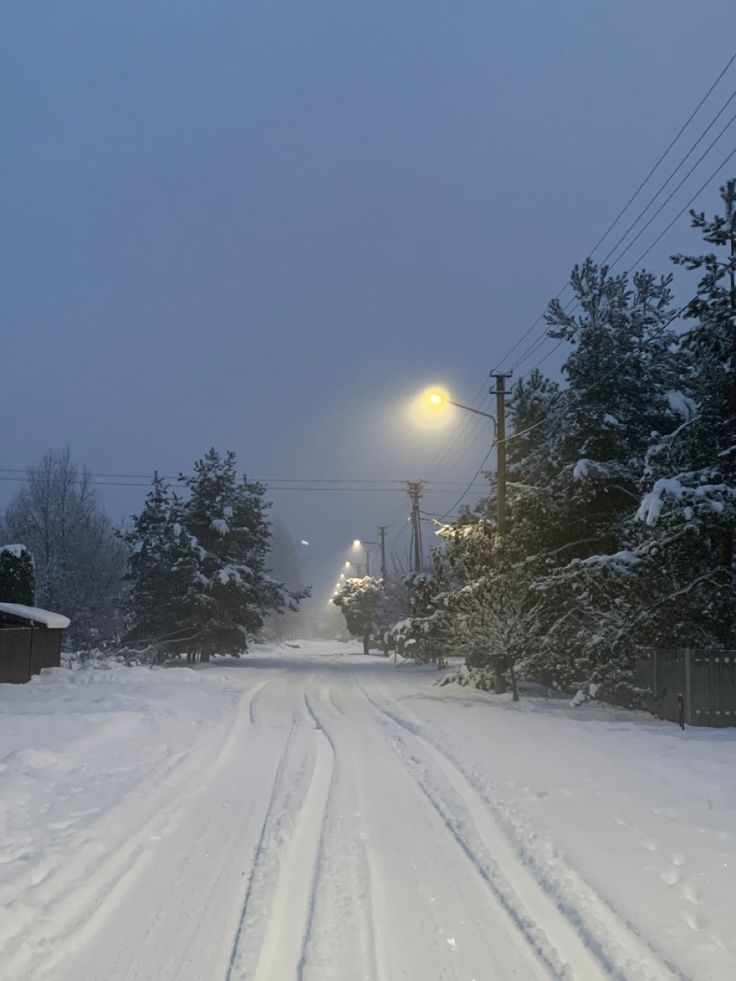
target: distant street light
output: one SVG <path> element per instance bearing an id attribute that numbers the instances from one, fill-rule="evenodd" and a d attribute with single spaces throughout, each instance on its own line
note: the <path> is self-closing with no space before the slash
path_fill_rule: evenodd
<path id="1" fill-rule="evenodd" d="M 366 544 L 378 544 L 374 543 L 363 542 L 359 539 L 355 539 L 351 545 L 355 549 L 363 548 L 365 555 L 366 563 L 366 575 L 370 577 L 370 552 Z"/>

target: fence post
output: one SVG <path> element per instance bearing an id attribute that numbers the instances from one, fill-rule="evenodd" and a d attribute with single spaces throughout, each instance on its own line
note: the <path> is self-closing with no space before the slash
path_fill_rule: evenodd
<path id="1" fill-rule="evenodd" d="M 651 678 L 650 682 L 653 696 L 653 705 L 656 709 L 659 699 L 658 670 L 658 649 L 654 648 L 652 651 L 651 666 Z"/>
<path id="2" fill-rule="evenodd" d="M 684 729 L 685 720 L 689 725 L 693 725 L 693 703 L 692 666 L 692 649 L 686 648 L 684 652 L 685 702 L 682 728 Z"/>

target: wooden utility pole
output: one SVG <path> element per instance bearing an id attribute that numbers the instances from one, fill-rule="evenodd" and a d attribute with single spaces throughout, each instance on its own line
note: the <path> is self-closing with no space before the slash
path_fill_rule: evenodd
<path id="1" fill-rule="evenodd" d="M 729 275 L 730 287 L 731 329 L 732 357 L 736 360 L 736 228 L 733 223 L 733 213 L 732 217 L 730 240 L 730 262 Z M 732 528 L 727 528 L 725 532 L 722 547 L 722 564 L 728 569 L 732 569 L 734 554 L 734 534 Z M 736 376 L 734 376 L 729 394 L 729 404 L 732 426 L 736 419 Z M 732 185 L 736 182 L 728 182 Z M 733 200 L 730 206 L 733 207 Z"/>
<path id="2" fill-rule="evenodd" d="M 419 502 L 421 498 L 423 486 L 421 481 L 411 481 L 407 483 L 407 492 L 412 502 L 411 518 L 412 524 L 413 570 L 416 574 L 421 572 L 423 563 L 422 559 L 421 524 Z"/>
<path id="3" fill-rule="evenodd" d="M 489 390 L 490 394 L 495 394 L 497 410 L 496 416 L 497 424 L 496 440 L 497 462 L 497 522 L 498 534 L 503 537 L 506 532 L 506 489 L 507 477 L 506 454 L 505 403 L 507 393 L 505 385 L 506 378 L 510 378 L 512 373 L 495 373 L 490 376 L 496 380 L 496 388 Z"/>
<path id="4" fill-rule="evenodd" d="M 506 533 L 506 485 L 507 481 L 506 450 L 505 403 L 507 393 L 505 385 L 506 378 L 511 377 L 511 373 L 494 373 L 490 376 L 496 380 L 496 388 L 488 390 L 490 394 L 495 394 L 497 410 L 496 415 L 497 422 L 496 437 L 497 465 L 497 529 L 499 537 L 503 540 Z M 497 693 L 502 693 L 506 691 L 503 657 L 499 651 L 495 657 L 494 676 L 494 688 Z"/>
<path id="5" fill-rule="evenodd" d="M 381 576 L 385 583 L 387 577 L 386 556 L 386 543 L 385 539 L 387 526 L 378 526 L 380 547 L 380 559 L 381 563 L 380 567 L 381 571 Z"/>

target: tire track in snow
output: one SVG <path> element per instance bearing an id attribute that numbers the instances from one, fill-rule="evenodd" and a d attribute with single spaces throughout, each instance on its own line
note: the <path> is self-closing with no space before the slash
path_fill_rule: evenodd
<path id="1" fill-rule="evenodd" d="M 543 926 L 552 931 L 556 947 L 581 981 L 600 977 L 613 978 L 619 981 L 689 981 L 676 966 L 669 963 L 586 882 L 573 867 L 556 855 L 554 871 L 528 841 L 520 843 L 514 826 L 499 804 L 480 789 L 472 776 L 443 746 L 426 735 L 420 722 L 403 717 L 380 704 L 360 685 L 366 699 L 394 733 L 394 747 L 409 771 L 482 876 L 495 892 L 497 884 L 517 909 L 519 916 L 513 918 L 525 933 L 526 912 L 544 919 Z M 460 809 L 451 805 L 430 773 L 433 766 L 439 768 L 444 779 L 460 800 Z M 425 750 L 418 756 L 407 747 L 407 736 Z M 468 816 L 481 844 L 480 853 L 468 831 Z M 513 868 L 512 884 L 500 870 L 499 859 L 506 868 Z M 495 869 L 501 875 L 489 875 Z"/>
<path id="2" fill-rule="evenodd" d="M 140 783 L 85 830 L 85 835 L 74 858 L 54 868 L 34 889 L 42 909 L 34 911 L 33 927 L 18 937 L 16 944 L 5 944 L 1 977 L 10 979 L 25 976 L 41 977 L 92 941 L 116 906 L 154 859 L 155 849 L 151 844 L 180 827 L 186 819 L 186 802 L 203 794 L 238 741 L 238 735 L 248 719 L 250 702 L 264 685 L 265 680 L 241 697 L 223 740 L 221 730 L 205 743 L 184 754 L 162 772 Z M 125 830 L 120 837 L 103 843 L 105 828 L 116 825 L 115 816 L 119 812 L 126 816 L 119 826 Z M 197 774 L 197 779 L 183 782 L 188 791 L 183 795 L 171 794 L 172 785 L 180 786 L 187 774 Z M 202 772 L 207 780 L 201 782 Z"/>
<path id="3" fill-rule="evenodd" d="M 316 883 L 311 927 L 305 950 L 305 973 L 319 981 L 329 978 L 342 979 L 349 977 L 362 981 L 374 981 L 378 978 L 372 885 L 366 843 L 367 835 L 361 831 L 362 811 L 360 790 L 356 776 L 360 761 L 345 730 L 346 714 L 334 697 L 332 685 L 319 692 L 319 698 L 309 702 L 309 709 L 316 723 L 324 732 L 333 750 L 335 765 L 333 785 L 325 814 L 318 879 Z"/>
<path id="4" fill-rule="evenodd" d="M 247 954 L 244 948 L 244 939 L 246 932 L 252 945 L 254 935 L 259 932 L 257 923 L 253 923 L 252 906 L 255 901 L 259 914 L 265 907 L 264 897 L 258 894 L 277 860 L 275 849 L 287 817 L 289 796 L 284 780 L 290 753 L 295 735 L 299 728 L 299 716 L 295 713 L 289 733 L 277 767 L 268 804 L 255 850 L 238 923 L 229 960 L 226 981 L 248 976 Z M 296 792 L 297 779 L 296 784 L 292 785 L 292 791 Z"/>
<path id="5" fill-rule="evenodd" d="M 305 972 L 308 954 L 314 931 L 317 889 L 324 862 L 326 826 L 326 817 L 334 791 L 335 779 L 336 746 L 331 736 L 323 726 L 305 691 L 304 700 L 306 709 L 314 724 L 315 732 L 321 734 L 321 743 L 327 746 L 331 755 L 331 765 L 329 782 L 325 796 L 320 822 L 320 830 L 315 861 L 312 874 L 309 896 L 307 921 L 303 937 L 300 957 L 297 966 L 296 975 L 297 981 L 304 981 Z M 273 980 L 282 981 L 285 975 Z"/>
<path id="6" fill-rule="evenodd" d="M 324 817 L 333 782 L 334 770 L 334 750 L 311 709 L 306 692 L 303 696 L 305 713 L 299 712 L 295 733 L 313 732 L 311 751 L 305 759 L 292 749 L 299 742 L 292 739 L 273 787 L 269 811 L 263 825 L 252 876 L 246 895 L 226 977 L 228 981 L 286 981 L 291 978 L 301 978 L 313 916 L 315 894 L 322 848 Z M 310 773 L 308 763 L 310 758 L 313 764 Z M 293 772 L 296 759 L 298 772 Z M 268 917 L 261 915 L 268 908 Z"/>
<path id="7" fill-rule="evenodd" d="M 157 844 L 152 865 L 108 921 L 96 940 L 68 968 L 63 981 L 84 977 L 122 981 L 134 975 L 146 978 L 192 979 L 225 977 L 231 943 L 241 905 L 246 874 L 250 868 L 275 778 L 295 721 L 293 701 L 270 679 L 258 692 L 266 692 L 270 708 L 267 725 L 252 722 L 251 700 L 246 724 L 244 700 L 241 725 L 223 751 L 221 765 L 207 784 L 207 793 L 181 801 L 186 808 L 186 823 Z M 157 952 L 166 951 L 165 972 Z"/>
<path id="8" fill-rule="evenodd" d="M 387 735 L 385 725 L 351 677 L 349 687 L 339 690 L 339 705 L 345 709 L 346 720 L 331 719 L 343 756 L 365 811 L 355 825 L 365 847 L 369 874 L 367 890 L 371 902 L 375 975 L 380 981 L 394 978 L 466 981 L 493 978 L 520 978 L 550 981 L 551 972 L 518 929 L 475 868 L 471 866 L 441 817 L 406 768 Z M 348 949 L 337 947 L 344 960 L 335 969 L 309 975 L 316 981 L 363 981 L 370 975 L 357 956 L 351 966 Z"/>

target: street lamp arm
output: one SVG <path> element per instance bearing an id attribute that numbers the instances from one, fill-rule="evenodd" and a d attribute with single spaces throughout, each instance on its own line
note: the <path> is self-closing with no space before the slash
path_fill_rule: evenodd
<path id="1" fill-rule="evenodd" d="M 491 414 L 447 398 L 448 403 L 467 411 L 489 418 L 496 424 L 496 418 Z"/>
<path id="2" fill-rule="evenodd" d="M 447 399 L 448 403 L 454 406 L 475 414 L 482 416 L 491 420 L 494 428 L 494 441 L 495 439 L 495 434 L 497 430 L 497 421 L 495 416 L 491 414 L 464 404 L 458 402 L 451 399 Z"/>

